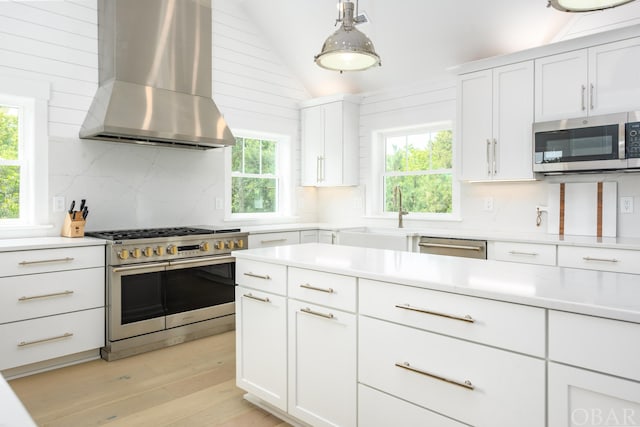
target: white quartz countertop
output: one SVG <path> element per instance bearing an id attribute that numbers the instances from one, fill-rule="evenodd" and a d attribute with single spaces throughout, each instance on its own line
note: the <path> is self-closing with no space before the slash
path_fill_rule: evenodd
<path id="1" fill-rule="evenodd" d="M 0 427 L 36 427 L 35 423 L 9 385 L 0 374 Z"/>
<path id="2" fill-rule="evenodd" d="M 29 238 L 0 239 L 0 252 L 42 249 L 90 246 L 105 245 L 106 241 L 105 240 L 88 237 L 75 238 L 61 237 L 31 237 Z"/>
<path id="3" fill-rule="evenodd" d="M 638 275 L 544 266 L 433 255 L 357 247 L 310 243 L 308 244 L 252 249 L 232 252 L 236 258 L 255 260 L 352 276 L 516 303 L 640 323 L 640 276 Z"/>

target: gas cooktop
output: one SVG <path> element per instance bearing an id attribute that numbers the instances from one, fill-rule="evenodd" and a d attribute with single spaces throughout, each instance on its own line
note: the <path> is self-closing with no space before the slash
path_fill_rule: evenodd
<path id="1" fill-rule="evenodd" d="M 84 233 L 85 235 L 112 241 L 121 240 L 130 240 L 154 238 L 199 235 L 208 235 L 240 232 L 239 228 L 227 229 L 207 229 L 191 227 L 170 227 L 166 228 L 152 228 L 142 229 L 120 230 L 98 231 Z"/>

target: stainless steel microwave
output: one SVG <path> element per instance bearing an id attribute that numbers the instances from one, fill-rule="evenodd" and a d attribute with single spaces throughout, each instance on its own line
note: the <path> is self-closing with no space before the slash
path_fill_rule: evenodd
<path id="1" fill-rule="evenodd" d="M 640 168 L 640 112 L 627 112 L 621 113 L 564 120 L 534 123 L 533 128 L 533 171 L 547 174 L 580 171 L 595 171 L 618 170 L 633 168 Z"/>

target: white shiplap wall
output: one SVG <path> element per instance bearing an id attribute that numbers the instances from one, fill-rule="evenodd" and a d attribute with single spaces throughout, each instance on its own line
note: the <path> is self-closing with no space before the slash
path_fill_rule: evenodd
<path id="1" fill-rule="evenodd" d="M 92 203 L 93 210 L 87 229 L 177 225 L 182 224 L 221 224 L 224 219 L 223 211 L 216 209 L 215 199 L 225 198 L 223 156 L 220 150 L 200 152 L 79 140 L 78 133 L 98 85 L 97 0 L 51 0 L 47 1 L 0 1 L 0 79 L 4 76 L 48 82 L 51 88 L 49 108 L 49 197 L 64 196 L 69 200 L 87 197 Z M 235 0 L 213 0 L 213 96 L 231 128 L 266 132 L 290 136 L 295 153 L 291 160 L 295 176 L 299 177 L 299 117 L 297 102 L 309 97 L 301 84 L 284 68 L 258 29 L 253 26 Z M 50 211 L 49 216 L 54 226 L 48 234 L 58 234 L 62 220 L 62 214 Z M 309 217 L 301 216 L 300 221 L 315 221 L 315 211 L 307 211 Z M 123 207 L 127 207 L 127 215 L 122 215 Z"/>

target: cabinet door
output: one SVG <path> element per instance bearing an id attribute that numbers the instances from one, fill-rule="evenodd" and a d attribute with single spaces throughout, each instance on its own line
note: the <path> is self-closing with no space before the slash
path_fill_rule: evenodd
<path id="1" fill-rule="evenodd" d="M 491 169 L 490 158 L 492 131 L 492 70 L 486 70 L 461 76 L 458 83 L 459 102 L 458 106 L 459 132 L 462 152 L 461 159 L 461 179 L 466 180 L 488 180 L 491 176 Z"/>
<path id="2" fill-rule="evenodd" d="M 342 185 L 343 181 L 343 127 L 344 123 L 343 118 L 343 102 L 333 102 L 322 106 L 323 111 L 324 129 L 324 151 L 321 163 L 320 179 L 320 184 L 328 186 Z"/>
<path id="3" fill-rule="evenodd" d="M 494 179 L 533 179 L 532 158 L 532 132 L 534 96 L 534 87 L 533 60 L 493 69 L 493 137 L 491 151 L 491 166 Z"/>
<path id="4" fill-rule="evenodd" d="M 324 154 L 324 123 L 322 106 L 318 107 L 310 107 L 302 109 L 301 114 L 302 142 L 301 148 L 302 154 L 302 176 L 301 181 L 303 186 L 314 186 L 318 184 L 320 180 L 320 167 L 321 159 Z"/>
<path id="5" fill-rule="evenodd" d="M 587 115 L 588 95 L 587 56 L 587 50 L 585 49 L 546 57 L 535 60 L 535 121 L 538 122 L 579 117 Z"/>
<path id="6" fill-rule="evenodd" d="M 605 114 L 638 109 L 640 105 L 640 74 L 636 65 L 640 56 L 640 37 L 628 40 L 597 46 L 589 49 L 589 59 L 590 99 L 589 104 L 593 114 Z"/>
<path id="7" fill-rule="evenodd" d="M 548 372 L 548 427 L 603 426 L 633 426 L 640 425 L 640 383 L 554 363 L 549 363 Z"/>
<path id="8" fill-rule="evenodd" d="M 300 243 L 317 243 L 318 241 L 318 230 L 304 230 L 300 231 Z"/>
<path id="9" fill-rule="evenodd" d="M 280 409 L 286 412 L 287 402 L 287 388 L 286 377 L 287 373 L 286 344 L 286 298 L 267 293 L 241 287 L 236 287 L 236 378 L 237 386 L 253 394 Z"/>
<path id="10" fill-rule="evenodd" d="M 290 299 L 288 320 L 289 328 L 289 413 L 303 421 L 315 426 L 355 426 L 357 409 L 356 400 L 357 389 L 356 366 L 356 319 L 355 315 Z"/>
<path id="11" fill-rule="evenodd" d="M 321 243 L 331 244 L 335 244 L 336 233 L 333 231 L 323 230 L 319 230 L 318 235 L 318 242 Z"/>

